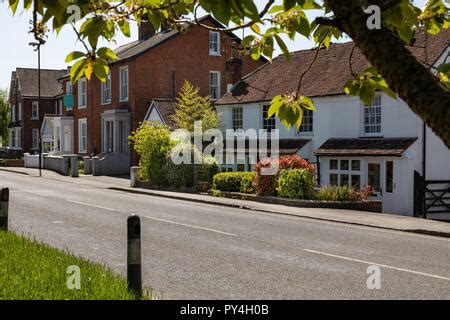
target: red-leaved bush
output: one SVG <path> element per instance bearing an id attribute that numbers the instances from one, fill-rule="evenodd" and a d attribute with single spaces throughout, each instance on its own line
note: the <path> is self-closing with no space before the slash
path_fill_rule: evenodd
<path id="1" fill-rule="evenodd" d="M 281 157 L 279 160 L 267 158 L 263 159 L 255 166 L 256 176 L 253 184 L 258 195 L 267 196 L 272 196 L 276 194 L 277 183 L 280 171 L 286 169 L 306 169 L 315 172 L 315 166 L 306 161 L 296 154 L 294 155 Z M 268 168 L 275 167 L 278 163 L 278 169 L 276 175 L 262 175 L 262 170 Z"/>

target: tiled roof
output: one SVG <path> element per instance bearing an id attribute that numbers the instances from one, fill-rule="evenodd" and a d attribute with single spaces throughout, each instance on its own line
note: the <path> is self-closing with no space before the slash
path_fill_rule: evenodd
<path id="1" fill-rule="evenodd" d="M 172 117 L 175 113 L 176 107 L 177 109 L 177 105 L 176 101 L 168 99 L 154 99 L 150 102 L 154 102 L 160 115 L 164 121 L 170 128 L 174 129 L 175 127 Z"/>
<path id="2" fill-rule="evenodd" d="M 115 63 L 132 58 L 141 54 L 157 46 L 167 40 L 179 34 L 179 31 L 175 30 L 170 30 L 158 33 L 148 39 L 144 41 L 135 41 L 131 43 L 127 44 L 116 49 L 115 52 L 119 58 L 113 62 Z"/>
<path id="3" fill-rule="evenodd" d="M 401 157 L 406 150 L 418 139 L 416 138 L 361 138 L 357 139 L 330 139 L 323 144 L 315 153 L 316 156 L 386 156 Z"/>
<path id="4" fill-rule="evenodd" d="M 124 45 L 119 47 L 114 51 L 118 57 L 118 60 L 114 61 L 113 64 L 118 62 L 136 57 L 140 55 L 174 37 L 180 34 L 180 31 L 176 30 L 171 30 L 169 29 L 158 33 L 146 40 L 142 41 L 135 41 Z M 226 28 L 219 21 L 215 19 L 210 15 L 206 15 L 197 19 L 200 22 L 207 20 L 211 23 L 218 28 Z M 241 40 L 233 33 L 229 32 L 228 35 L 234 38 L 239 41 Z M 263 57 L 260 59 L 265 62 L 268 61 Z M 186 23 L 185 26 L 187 28 L 190 26 Z"/>
<path id="5" fill-rule="evenodd" d="M 309 66 L 315 55 L 316 49 L 293 52 L 290 64 L 283 55 L 274 59 L 272 64 L 267 64 L 242 79 L 231 92 L 226 94 L 217 104 L 231 104 L 255 102 L 272 100 L 276 95 L 294 92 L 297 87 L 300 75 Z M 306 73 L 302 83 L 301 94 L 312 97 L 344 94 L 344 88 L 347 81 L 352 78 L 349 66 L 349 60 L 353 46 L 353 42 L 334 44 L 328 49 L 321 49 L 317 58 L 310 71 Z M 439 57 L 450 44 L 450 29 L 443 30 L 436 36 L 428 35 L 428 53 L 424 48 L 426 40 L 424 32 L 417 32 L 416 36 L 417 40 L 413 47 L 408 48 L 422 63 L 428 55 L 427 64 L 434 64 Z M 353 53 L 352 64 L 355 72 L 359 72 L 371 65 L 357 47 Z"/>
<path id="6" fill-rule="evenodd" d="M 61 83 L 57 80 L 60 78 L 65 74 L 66 74 L 67 70 L 51 70 L 41 69 L 41 97 L 46 98 L 52 98 L 59 95 L 63 93 Z M 16 68 L 16 74 L 19 80 L 19 84 L 22 96 L 27 97 L 38 97 L 38 69 Z"/>

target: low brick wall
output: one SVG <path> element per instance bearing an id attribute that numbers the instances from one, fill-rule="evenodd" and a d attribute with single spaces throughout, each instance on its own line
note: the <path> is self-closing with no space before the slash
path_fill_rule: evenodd
<path id="1" fill-rule="evenodd" d="M 325 208 L 347 210 L 365 211 L 369 212 L 382 213 L 382 201 L 372 201 L 350 202 L 325 201 L 311 200 L 298 200 L 288 199 L 276 197 L 270 197 L 260 196 L 252 194 L 248 194 L 229 192 L 221 192 L 221 195 L 227 198 L 245 200 L 271 204 L 285 205 L 288 206 L 306 208 Z"/>
<path id="2" fill-rule="evenodd" d="M 20 159 L 0 159 L 0 167 L 24 167 L 24 160 Z"/>

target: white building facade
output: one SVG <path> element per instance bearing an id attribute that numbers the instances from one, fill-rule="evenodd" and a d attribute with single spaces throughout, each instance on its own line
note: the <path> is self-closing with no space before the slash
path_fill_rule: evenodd
<path id="1" fill-rule="evenodd" d="M 311 162 L 317 164 L 319 185 L 346 185 L 359 187 L 370 185 L 375 189 L 373 197 L 383 201 L 383 212 L 411 216 L 423 214 L 424 208 L 417 201 L 417 189 L 425 187 L 420 181 L 432 181 L 437 188 L 439 194 L 424 202 L 426 206 L 431 203 L 427 217 L 445 220 L 450 217 L 450 208 L 448 201 L 450 194 L 450 151 L 447 147 L 400 98 L 394 99 L 382 93 L 377 93 L 372 106 L 365 106 L 358 97 L 341 94 L 334 94 L 312 97 L 316 111 L 306 113 L 300 131 L 295 128 L 287 129 L 278 118 L 268 120 L 266 112 L 272 98 L 270 87 L 264 88 L 262 84 L 258 91 L 265 91 L 266 100 L 250 101 L 246 97 L 253 94 L 251 88 L 256 82 L 261 83 L 262 75 L 254 74 L 243 79 L 246 85 L 245 93 L 234 99 L 231 93 L 225 96 L 216 106 L 222 121 L 222 127 L 229 129 L 271 129 L 275 128 L 279 130 L 280 140 L 299 141 L 297 154 Z M 448 55 L 448 45 L 435 64 L 441 64 Z M 430 197 L 430 193 L 425 193 L 421 196 Z M 258 79 L 252 83 L 252 77 Z M 268 79 L 268 86 L 273 82 Z M 238 170 L 237 164 L 232 169 Z M 444 199 L 438 200 L 439 195 Z M 259 72 L 264 72 L 264 67 Z M 285 92 L 290 92 L 288 87 Z"/>

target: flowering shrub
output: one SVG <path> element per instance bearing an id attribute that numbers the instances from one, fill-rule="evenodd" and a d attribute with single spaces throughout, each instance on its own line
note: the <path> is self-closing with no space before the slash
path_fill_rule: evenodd
<path id="1" fill-rule="evenodd" d="M 366 186 L 359 190 L 353 187 L 345 186 L 341 187 L 333 186 L 324 186 L 317 191 L 316 196 L 316 200 L 329 201 L 346 201 L 351 202 L 364 201 L 368 200 L 373 193 L 373 188 L 369 186 Z"/>
<path id="2" fill-rule="evenodd" d="M 314 196 L 314 189 L 316 185 L 316 182 L 314 178 L 314 171 L 307 169 L 303 168 L 301 169 L 285 169 L 280 171 L 278 182 L 278 189 L 277 187 L 278 195 L 281 197 L 293 199 L 312 199 Z"/>
<path id="3" fill-rule="evenodd" d="M 256 176 L 254 183 L 254 186 L 258 195 L 271 196 L 276 195 L 277 191 L 279 174 L 281 170 L 292 169 L 304 169 L 311 172 L 313 174 L 315 170 L 315 166 L 306 161 L 296 154 L 294 155 L 281 157 L 279 160 L 263 159 L 255 166 Z M 278 164 L 278 171 L 276 175 L 266 176 L 262 174 L 262 170 L 272 167 L 276 167 Z"/>

